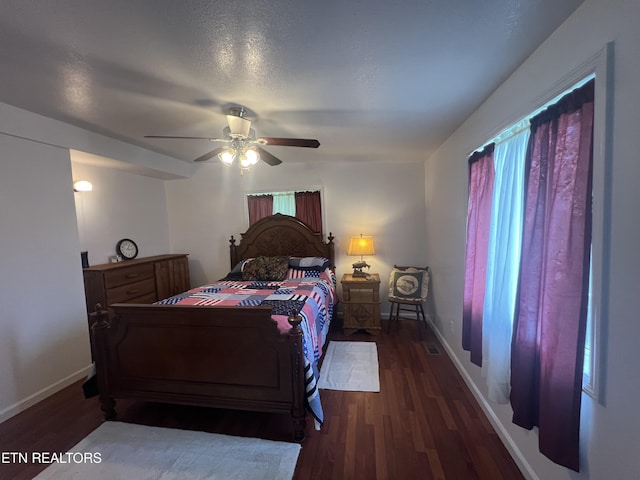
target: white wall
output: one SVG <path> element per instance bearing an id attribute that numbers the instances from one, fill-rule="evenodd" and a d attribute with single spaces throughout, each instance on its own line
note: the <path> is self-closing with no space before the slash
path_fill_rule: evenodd
<path id="1" fill-rule="evenodd" d="M 89 192 L 76 192 L 75 197 L 77 221 L 81 250 L 88 252 L 88 258 L 91 265 L 108 262 L 109 257 L 115 254 L 116 243 L 123 238 L 129 238 L 135 241 L 139 249 L 139 257 L 170 253 L 168 222 L 164 184 L 163 180 L 131 173 L 120 169 L 90 165 L 74 161 L 74 152 L 71 153 L 73 180 L 89 180 L 93 185 L 93 190 Z"/>
<path id="2" fill-rule="evenodd" d="M 424 168 L 422 164 L 397 163 L 379 164 L 365 166 L 355 163 L 323 163 L 321 159 L 310 165 L 285 164 L 275 167 L 259 164 L 250 173 L 240 176 L 239 169 L 226 167 L 218 162 L 204 164 L 190 179 L 166 181 L 172 251 L 189 253 L 192 284 L 198 284 L 219 279 L 229 271 L 229 237 L 233 234 L 238 241 L 248 225 L 243 194 L 250 192 L 291 190 L 309 187 L 323 187 L 324 199 L 325 234 L 332 232 L 335 237 L 337 275 L 352 272 L 351 264 L 360 258 L 345 256 L 350 236 L 362 234 L 375 236 L 376 256 L 367 258 L 373 272 L 379 273 L 384 284 L 394 263 L 401 264 L 427 264 L 423 239 L 424 225 Z M 381 311 L 387 312 L 388 308 L 385 302 Z"/>
<path id="3" fill-rule="evenodd" d="M 87 321 L 85 309 L 79 241 L 75 214 L 69 155 L 68 150 L 0 134 L 0 245 L 2 254 L 0 282 L 0 393 L 0 422 L 59 388 L 85 375 L 90 359 Z"/>
<path id="4" fill-rule="evenodd" d="M 0 246 L 4 256 L 1 265 L 0 294 L 0 422 L 8 418 L 67 385 L 85 376 L 91 361 L 80 256 L 80 251 L 88 250 L 91 264 L 106 262 L 118 239 L 128 236 L 137 241 L 143 256 L 169 252 L 170 245 L 163 179 L 190 175 L 190 165 L 179 165 L 163 156 L 4 104 L 0 105 Z M 93 182 L 94 192 L 73 195 L 73 177 L 82 177 Z M 75 163 L 72 170 L 70 155 L 79 160 L 105 165 L 119 165 L 118 169 Z M 95 150 L 92 156 L 69 150 L 78 148 Z"/>
<path id="5" fill-rule="evenodd" d="M 636 479 L 640 474 L 640 416 L 637 412 L 637 401 L 640 396 L 640 362 L 637 350 L 640 328 L 636 312 L 640 281 L 638 275 L 640 258 L 636 253 L 640 240 L 640 227 L 636 211 L 640 201 L 640 190 L 636 187 L 640 174 L 638 127 L 640 123 L 640 63 L 638 59 L 640 4 L 636 1 L 615 0 L 607 1 L 587 0 L 427 161 L 425 170 L 426 246 L 434 277 L 433 288 L 436 317 L 435 324 L 459 367 L 516 453 L 528 476 L 545 480 L 564 479 Z M 491 404 L 486 400 L 486 387 L 479 368 L 469 362 L 468 352 L 463 351 L 460 344 L 464 274 L 467 167 L 467 155 L 505 127 L 529 113 L 559 81 L 605 47 L 608 41 L 615 41 L 615 52 L 611 186 L 610 251 L 605 252 L 609 270 L 609 280 L 601 336 L 602 363 L 600 373 L 604 393 L 599 403 L 584 395 L 581 428 L 581 473 L 577 474 L 554 464 L 538 453 L 537 434 L 512 425 L 510 407 Z"/>

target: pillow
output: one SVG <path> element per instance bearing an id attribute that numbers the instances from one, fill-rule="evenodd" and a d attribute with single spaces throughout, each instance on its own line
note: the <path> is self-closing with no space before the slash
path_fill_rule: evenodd
<path id="1" fill-rule="evenodd" d="M 231 271 L 230 274 L 234 274 L 241 273 L 246 265 L 247 264 L 253 260 L 253 257 L 249 259 L 241 260 L 241 261 L 237 263 Z"/>
<path id="2" fill-rule="evenodd" d="M 246 264 L 242 272 L 242 276 L 243 280 L 281 281 L 286 279 L 289 266 L 289 257 L 283 256 L 277 256 L 271 257 L 259 256 Z"/>
<path id="3" fill-rule="evenodd" d="M 230 272 L 224 277 L 219 280 L 221 281 L 243 281 L 243 271 L 246 265 L 254 259 L 250 258 L 248 259 L 242 260 L 236 264 Z"/>
<path id="4" fill-rule="evenodd" d="M 319 267 L 307 268 L 303 269 L 297 268 L 293 268 L 289 267 L 287 275 L 287 279 L 292 279 L 315 278 L 320 278 L 321 274 L 324 271 L 319 270 Z"/>
<path id="5" fill-rule="evenodd" d="M 316 271 L 321 272 L 330 266 L 330 260 L 324 257 L 290 257 L 289 261 L 289 265 L 292 269 L 301 270 Z"/>
<path id="6" fill-rule="evenodd" d="M 428 293 L 429 273 L 428 269 L 421 269 L 410 267 L 404 268 L 394 267 L 391 272 L 389 284 L 389 297 L 392 297 L 404 300 L 415 300 L 417 301 L 426 299 Z"/>

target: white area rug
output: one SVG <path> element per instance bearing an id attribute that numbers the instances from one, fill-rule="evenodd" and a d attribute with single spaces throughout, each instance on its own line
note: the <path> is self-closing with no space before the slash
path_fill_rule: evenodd
<path id="1" fill-rule="evenodd" d="M 336 390 L 355 391 L 380 392 L 378 357 L 376 344 L 372 342 L 340 342 L 330 341 L 321 369 L 318 388 Z"/>
<path id="2" fill-rule="evenodd" d="M 292 479 L 300 449 L 299 444 L 238 437 L 200 432 L 138 425 L 115 422 L 105 422 L 69 451 L 84 454 L 66 455 L 71 462 L 52 464 L 35 479 L 40 480 L 46 479 L 67 480 L 72 479 L 147 480 L 245 479 Z M 77 463 L 83 456 L 94 461 Z M 101 463 L 94 463 L 99 456 Z"/>

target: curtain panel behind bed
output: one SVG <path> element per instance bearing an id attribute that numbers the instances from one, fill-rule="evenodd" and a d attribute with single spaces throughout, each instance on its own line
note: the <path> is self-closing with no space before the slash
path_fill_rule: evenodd
<path id="1" fill-rule="evenodd" d="M 313 232 L 322 234 L 322 221 L 321 200 L 320 191 L 307 191 L 303 192 L 295 192 L 296 217 L 302 221 L 310 227 Z"/>
<path id="2" fill-rule="evenodd" d="M 249 195 L 247 198 L 248 211 L 249 217 L 249 225 L 252 225 L 259 220 L 272 215 L 273 211 L 273 195 Z"/>

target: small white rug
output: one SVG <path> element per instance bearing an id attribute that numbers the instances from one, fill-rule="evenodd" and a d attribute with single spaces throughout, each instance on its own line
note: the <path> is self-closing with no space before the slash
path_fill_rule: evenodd
<path id="1" fill-rule="evenodd" d="M 330 341 L 320 372 L 318 388 L 325 389 L 351 391 L 380 392 L 377 346 L 374 342 L 340 342 Z"/>
<path id="2" fill-rule="evenodd" d="M 261 479 L 292 479 L 300 449 L 299 444 L 175 429 L 145 426 L 116 422 L 105 422 L 69 451 L 74 453 L 60 454 L 67 463 L 54 463 L 35 478 L 39 480 L 49 479 L 62 480 L 77 479 L 142 480 Z"/>

